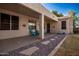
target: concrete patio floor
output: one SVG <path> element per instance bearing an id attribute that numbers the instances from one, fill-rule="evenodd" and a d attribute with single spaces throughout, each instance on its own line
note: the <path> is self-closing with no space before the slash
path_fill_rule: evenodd
<path id="1" fill-rule="evenodd" d="M 39 37 L 32 37 L 28 36 L 24 37 L 26 36 L 17 38 L 8 39 L 0 40 L 0 53 L 6 53 L 10 51 L 24 46 L 27 45 L 31 44 L 35 42 L 39 41 L 38 38 Z"/>

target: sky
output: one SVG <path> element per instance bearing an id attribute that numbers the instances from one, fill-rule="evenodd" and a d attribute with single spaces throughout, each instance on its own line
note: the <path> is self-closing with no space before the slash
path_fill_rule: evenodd
<path id="1" fill-rule="evenodd" d="M 55 10 L 59 12 L 57 13 L 63 13 L 64 16 L 67 16 L 69 11 L 71 11 L 71 10 L 76 12 L 76 15 L 79 16 L 79 3 L 44 3 L 42 4 L 46 9 L 50 10 L 48 11 Z"/>

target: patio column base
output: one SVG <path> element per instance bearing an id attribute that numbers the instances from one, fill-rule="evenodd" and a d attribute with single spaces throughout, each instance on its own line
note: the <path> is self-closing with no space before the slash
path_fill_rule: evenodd
<path id="1" fill-rule="evenodd" d="M 44 40 L 45 38 L 38 37 L 40 38 L 38 39 Z"/>

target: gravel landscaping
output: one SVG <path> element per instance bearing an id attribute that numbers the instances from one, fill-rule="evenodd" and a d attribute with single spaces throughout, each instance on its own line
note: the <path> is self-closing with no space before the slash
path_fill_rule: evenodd
<path id="1" fill-rule="evenodd" d="M 38 48 L 39 48 L 39 49 L 35 51 L 35 52 L 30 55 L 33 56 L 46 56 L 58 45 L 56 44 L 60 44 L 58 43 L 66 36 L 61 34 L 57 34 L 54 36 L 52 36 L 48 38 L 46 38 L 43 40 L 39 41 L 35 43 L 30 44 L 30 45 L 19 48 L 12 51 L 8 52 L 9 53 L 5 55 L 14 56 L 29 56 L 21 53 L 20 52 L 26 49 L 30 48 L 34 46 Z M 41 43 L 46 41 L 49 41 L 49 43 L 45 45 L 46 44 L 43 44 Z M 55 40 L 50 40 L 53 39 Z"/>

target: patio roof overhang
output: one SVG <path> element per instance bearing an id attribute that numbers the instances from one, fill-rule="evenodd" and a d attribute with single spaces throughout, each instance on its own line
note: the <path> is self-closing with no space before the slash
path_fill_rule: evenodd
<path id="1" fill-rule="evenodd" d="M 53 21 L 54 22 L 58 22 L 56 21 L 55 20 L 48 17 L 49 16 L 44 16 L 45 20 L 47 20 L 51 22 Z"/>
<path id="2" fill-rule="evenodd" d="M 59 20 L 64 19 L 68 19 L 72 17 L 67 16 L 63 16 L 65 17 L 58 17 Z"/>
<path id="3" fill-rule="evenodd" d="M 0 8 L 5 9 L 9 11 L 11 11 L 24 15 L 36 18 L 39 18 L 39 14 L 40 16 L 41 14 L 29 8 L 22 5 L 18 3 L 0 3 Z"/>
<path id="4" fill-rule="evenodd" d="M 21 14 L 26 15 L 31 17 L 38 18 L 39 20 L 39 16 L 42 14 L 45 14 L 43 15 L 54 21 L 58 21 L 58 19 L 55 15 L 50 12 L 40 4 L 38 3 L 32 4 L 34 3 L 0 3 L 0 8 L 5 9 L 9 11 L 11 11 Z"/>
<path id="5" fill-rule="evenodd" d="M 29 8 L 39 13 L 43 14 L 47 17 L 54 21 L 58 21 L 58 20 L 57 16 L 50 12 L 43 6 L 39 3 L 20 3 L 21 5 L 25 5 L 24 6 Z"/>

